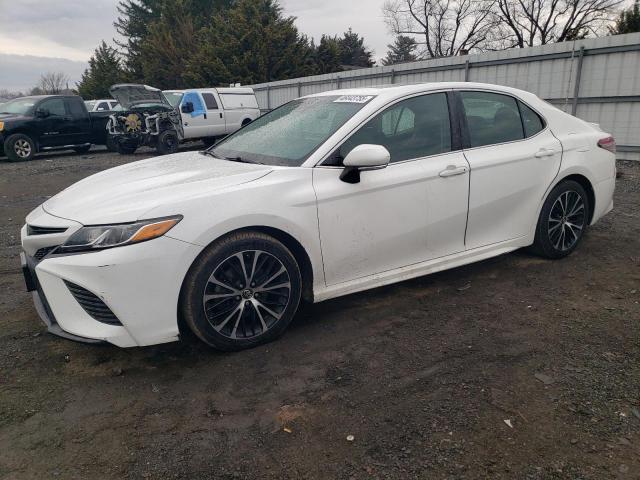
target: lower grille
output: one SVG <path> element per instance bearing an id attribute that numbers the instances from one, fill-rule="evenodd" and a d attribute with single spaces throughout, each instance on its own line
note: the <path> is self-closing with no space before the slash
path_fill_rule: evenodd
<path id="1" fill-rule="evenodd" d="M 45 247 L 38 250 L 36 252 L 34 255 L 34 258 L 39 261 L 41 260 L 52 251 L 56 248 L 58 247 L 56 246 L 52 246 L 48 247 Z"/>
<path id="2" fill-rule="evenodd" d="M 65 284 L 75 298 L 88 315 L 100 322 L 112 325 L 122 325 L 121 323 L 113 313 L 102 300 L 94 294 L 83 288 L 75 284 L 64 280 Z"/>

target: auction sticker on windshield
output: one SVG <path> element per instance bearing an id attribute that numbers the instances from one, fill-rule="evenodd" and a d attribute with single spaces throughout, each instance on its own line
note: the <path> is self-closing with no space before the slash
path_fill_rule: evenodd
<path id="1" fill-rule="evenodd" d="M 373 96 L 353 95 L 344 95 L 335 100 L 334 99 L 334 103 L 366 103 L 373 98 Z"/>

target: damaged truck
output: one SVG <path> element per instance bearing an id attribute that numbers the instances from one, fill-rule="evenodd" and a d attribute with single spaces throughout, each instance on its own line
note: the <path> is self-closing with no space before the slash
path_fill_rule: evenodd
<path id="1" fill-rule="evenodd" d="M 139 147 L 146 146 L 154 148 L 162 155 L 177 152 L 181 140 L 185 137 L 180 112 L 168 102 L 161 90 L 146 85 L 132 84 L 118 84 L 112 86 L 109 91 L 113 98 L 118 101 L 122 109 L 111 114 L 107 123 L 107 129 L 110 143 L 114 146 L 120 154 L 133 154 Z"/>

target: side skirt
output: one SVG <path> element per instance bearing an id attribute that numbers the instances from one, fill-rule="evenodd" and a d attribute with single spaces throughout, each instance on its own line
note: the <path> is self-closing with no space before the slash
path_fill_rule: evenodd
<path id="1" fill-rule="evenodd" d="M 532 241 L 527 236 L 489 245 L 423 262 L 337 284 L 328 286 L 321 290 L 314 292 L 314 303 L 337 297 L 399 282 L 480 261 L 503 254 L 531 245 Z"/>

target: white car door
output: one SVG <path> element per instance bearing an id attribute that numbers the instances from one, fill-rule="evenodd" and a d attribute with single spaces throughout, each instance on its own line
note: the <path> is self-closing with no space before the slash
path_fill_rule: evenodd
<path id="1" fill-rule="evenodd" d="M 314 168 L 313 182 L 317 197 L 320 237 L 327 285 L 334 285 L 439 257 L 463 251 L 467 211 L 469 174 L 468 165 L 461 151 L 456 147 L 457 137 L 453 138 L 446 92 L 412 97 L 395 103 L 369 121 L 344 142 L 323 165 Z M 361 172 L 360 182 L 353 184 L 343 182 L 339 178 L 342 168 L 330 164 L 339 164 L 349 151 L 359 144 L 381 144 L 391 152 L 391 163 L 385 169 Z"/>
<path id="2" fill-rule="evenodd" d="M 463 150 L 471 169 L 469 207 L 469 215 L 466 236 L 466 249 L 472 249 L 528 235 L 537 220 L 539 205 L 547 188 L 559 171 L 562 152 L 561 144 L 546 127 L 541 116 L 524 103 L 508 95 L 482 91 L 460 91 L 460 97 L 468 130 L 469 146 Z"/>
<path id="3" fill-rule="evenodd" d="M 210 129 L 210 124 L 209 113 L 206 107 L 205 102 L 201 94 L 196 91 L 186 91 L 181 101 L 181 112 L 185 138 L 190 139 L 201 138 L 214 135 L 209 135 Z M 190 104 L 194 107 L 192 112 L 185 111 L 182 109 L 186 104 Z"/>
<path id="4" fill-rule="evenodd" d="M 213 137 L 224 136 L 227 132 L 226 125 L 227 119 L 218 95 L 217 92 L 212 91 L 201 93 L 207 109 L 207 115 L 208 119 L 207 128 L 207 135 L 204 136 Z"/>

